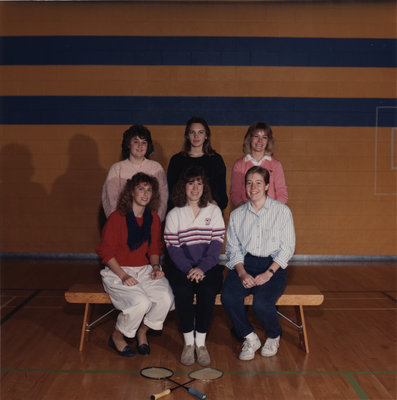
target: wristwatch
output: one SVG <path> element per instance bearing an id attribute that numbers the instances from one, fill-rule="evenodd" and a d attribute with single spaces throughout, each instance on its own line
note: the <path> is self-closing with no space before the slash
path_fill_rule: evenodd
<path id="1" fill-rule="evenodd" d="M 269 268 L 268 271 L 272 273 L 274 276 L 275 272 L 272 268 L 271 268 Z"/>
<path id="2" fill-rule="evenodd" d="M 157 263 L 158 264 L 153 264 L 152 267 L 157 266 L 158 266 L 160 271 L 162 271 L 163 270 L 161 265 Z"/>

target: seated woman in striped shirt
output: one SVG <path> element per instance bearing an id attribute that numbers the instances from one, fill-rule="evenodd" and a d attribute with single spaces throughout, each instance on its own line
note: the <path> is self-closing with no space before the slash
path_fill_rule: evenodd
<path id="1" fill-rule="evenodd" d="M 175 296 L 175 305 L 185 343 L 181 357 L 181 363 L 185 365 L 192 365 L 195 361 L 195 351 L 197 356 L 197 361 L 200 365 L 205 366 L 210 364 L 210 358 L 205 342 L 211 319 L 216 295 L 221 289 L 223 277 L 223 267 L 217 264 L 223 246 L 225 227 L 221 211 L 219 207 L 211 203 L 211 193 L 205 177 L 204 170 L 198 166 L 194 166 L 185 170 L 174 189 L 172 200 L 176 207 L 169 212 L 166 218 L 164 237 L 168 252 L 172 262 L 168 277 Z M 196 293 L 196 308 L 192 303 Z"/>
<path id="2" fill-rule="evenodd" d="M 232 212 L 230 216 L 227 233 L 226 252 L 228 259 L 227 266 L 230 270 L 225 280 L 221 297 L 225 310 L 232 322 L 237 335 L 245 339 L 239 358 L 241 360 L 251 360 L 261 345 L 260 339 L 255 332 L 247 317 L 247 311 L 244 305 L 244 297 L 253 293 L 253 311 L 264 325 L 267 338 L 261 351 L 261 355 L 267 357 L 275 355 L 278 351 L 281 329 L 275 304 L 286 288 L 286 268 L 295 248 L 295 234 L 291 211 L 287 206 L 267 196 L 267 191 L 269 187 L 269 171 L 259 166 L 254 166 L 248 170 L 245 176 L 245 188 L 249 201 Z"/>

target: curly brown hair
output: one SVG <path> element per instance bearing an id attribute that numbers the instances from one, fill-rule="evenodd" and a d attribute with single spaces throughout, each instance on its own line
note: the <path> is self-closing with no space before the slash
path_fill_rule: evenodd
<path id="1" fill-rule="evenodd" d="M 178 180 L 173 190 L 172 196 L 172 200 L 173 204 L 177 207 L 184 207 L 187 203 L 186 188 L 186 184 L 197 179 L 201 179 L 203 186 L 203 192 L 200 198 L 199 203 L 199 207 L 202 208 L 206 207 L 208 203 L 212 201 L 212 197 L 211 190 L 208 184 L 204 169 L 199 166 L 191 166 L 185 170 Z"/>
<path id="2" fill-rule="evenodd" d="M 141 172 L 139 172 L 130 179 L 128 179 L 124 188 L 120 194 L 118 201 L 117 208 L 122 215 L 126 215 L 132 211 L 133 199 L 133 194 L 134 190 L 138 185 L 142 183 L 146 183 L 150 185 L 152 189 L 152 196 L 150 201 L 148 205 L 152 211 L 157 212 L 158 209 L 160 196 L 159 195 L 159 185 L 157 179 L 154 177 Z"/>

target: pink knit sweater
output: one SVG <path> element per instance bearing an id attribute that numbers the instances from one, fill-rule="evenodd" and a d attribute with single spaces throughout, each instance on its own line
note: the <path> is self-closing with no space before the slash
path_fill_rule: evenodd
<path id="1" fill-rule="evenodd" d="M 262 161 L 261 166 L 270 172 L 270 178 L 268 194 L 272 198 L 286 204 L 288 199 L 287 187 L 285 181 L 284 172 L 280 161 L 270 156 L 271 160 L 266 159 Z M 245 190 L 245 174 L 250 168 L 254 166 L 254 163 L 245 156 L 235 161 L 232 171 L 230 197 L 232 202 L 235 207 L 248 201 Z"/>
<path id="2" fill-rule="evenodd" d="M 168 198 L 168 188 L 167 179 L 163 168 L 158 162 L 151 160 L 145 158 L 143 162 L 139 166 L 135 166 L 127 159 L 116 163 L 111 166 L 103 187 L 102 194 L 102 204 L 107 218 L 116 209 L 119 195 L 124 187 L 127 179 L 129 179 L 138 172 L 142 172 L 155 177 L 159 183 L 159 187 L 160 203 L 158 213 L 162 222 L 164 220 L 165 216 Z"/>

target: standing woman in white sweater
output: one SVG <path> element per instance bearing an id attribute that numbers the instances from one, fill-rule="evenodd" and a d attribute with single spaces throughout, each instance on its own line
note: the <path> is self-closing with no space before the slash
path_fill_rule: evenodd
<path id="1" fill-rule="evenodd" d="M 106 217 L 116 210 L 119 196 L 124 187 L 127 180 L 132 178 L 137 172 L 142 172 L 155 177 L 159 184 L 159 189 L 160 201 L 157 213 L 163 222 L 167 206 L 168 196 L 168 187 L 166 175 L 162 166 L 157 162 L 148 158 L 152 154 L 154 150 L 150 132 L 144 125 L 133 125 L 124 132 L 122 143 L 122 155 L 124 160 L 116 163 L 111 166 L 103 187 L 102 194 L 102 203 Z"/>

